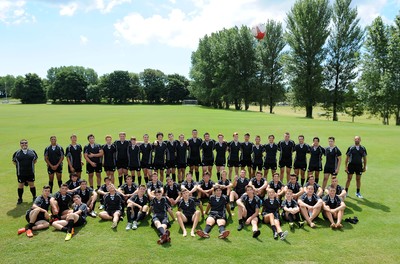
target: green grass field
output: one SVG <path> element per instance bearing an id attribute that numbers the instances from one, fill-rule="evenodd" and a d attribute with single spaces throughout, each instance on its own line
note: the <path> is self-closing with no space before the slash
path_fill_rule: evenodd
<path id="1" fill-rule="evenodd" d="M 97 262 L 146 263 L 242 263 L 249 261 L 256 263 L 344 263 L 398 263 L 400 226 L 399 221 L 400 210 L 395 186 L 399 186 L 398 159 L 394 152 L 395 144 L 400 141 L 400 127 L 382 126 L 378 122 L 359 117 L 354 124 L 346 121 L 336 123 L 322 119 L 309 120 L 296 115 L 290 115 L 289 108 L 278 108 L 275 115 L 254 112 L 215 110 L 200 107 L 180 106 L 132 106 L 86 105 L 76 106 L 54 105 L 29 105 L 1 104 L 0 109 L 0 149 L 1 183 L 0 188 L 1 206 L 0 263 L 21 263 L 27 261 L 31 263 L 93 263 Z M 307 227 L 289 234 L 286 242 L 273 240 L 270 228 L 261 224 L 261 235 L 257 241 L 251 237 L 251 228 L 238 232 L 236 214 L 226 228 L 232 232 L 226 241 L 218 240 L 216 227 L 212 231 L 210 240 L 181 236 L 178 223 L 171 223 L 172 243 L 162 246 L 156 245 L 157 233 L 150 226 L 150 222 L 142 224 L 137 231 L 125 231 L 126 220 L 120 224 L 115 232 L 110 229 L 111 222 L 102 222 L 97 218 L 89 218 L 86 226 L 79 230 L 71 241 L 64 242 L 65 234 L 51 229 L 37 232 L 33 239 L 28 239 L 25 235 L 17 236 L 17 229 L 25 225 L 25 211 L 31 206 L 29 189 L 25 187 L 24 204 L 16 206 L 17 195 L 15 169 L 11 161 L 12 153 L 19 148 L 19 139 L 24 138 L 29 139 L 29 146 L 39 154 L 39 160 L 36 166 L 36 183 L 39 192 L 48 179 L 42 150 L 49 144 L 49 135 L 57 135 L 59 144 L 65 148 L 69 142 L 69 136 L 73 133 L 78 134 L 78 143 L 86 144 L 86 136 L 90 133 L 95 134 L 98 143 L 103 143 L 105 134 L 110 134 L 116 139 L 119 131 L 126 131 L 128 136 L 140 137 L 147 132 L 154 140 L 156 132 L 173 132 L 176 136 L 183 132 L 189 138 L 192 128 L 197 128 L 201 135 L 207 131 L 214 137 L 221 131 L 229 141 L 233 131 L 240 132 L 240 139 L 245 132 L 249 132 L 252 138 L 258 133 L 265 144 L 268 134 L 275 134 L 278 141 L 288 130 L 296 141 L 299 134 L 304 134 L 307 143 L 315 136 L 320 136 L 323 146 L 327 146 L 327 136 L 336 136 L 336 143 L 343 152 L 352 144 L 354 135 L 360 135 L 368 151 L 368 171 L 363 175 L 361 192 L 365 200 L 355 198 L 355 180 L 350 187 L 350 196 L 346 200 L 347 207 L 345 218 L 356 215 L 361 221 L 356 225 L 345 223 L 343 231 L 332 231 L 321 217 L 317 222 L 318 228 L 314 229 Z M 346 176 L 342 166 L 338 182 L 344 186 Z M 289 225 L 284 224 L 283 228 L 287 230 Z M 205 223 L 201 222 L 200 227 L 204 228 Z"/>

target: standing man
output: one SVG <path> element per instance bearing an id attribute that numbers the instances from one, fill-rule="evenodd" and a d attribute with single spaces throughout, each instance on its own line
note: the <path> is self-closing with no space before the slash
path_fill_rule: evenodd
<path id="1" fill-rule="evenodd" d="M 321 170 L 322 172 L 322 156 L 325 155 L 325 149 L 320 146 L 320 140 L 318 137 L 314 137 L 313 140 L 313 144 L 310 148 L 310 157 L 308 169 L 309 175 L 308 177 L 314 176 L 316 183 L 320 182 L 319 181 L 319 175 Z"/>
<path id="2" fill-rule="evenodd" d="M 22 195 L 23 197 L 24 186 L 27 182 L 30 187 L 30 189 L 34 202 L 36 198 L 36 189 L 34 184 L 35 178 L 35 173 L 34 166 L 37 161 L 38 156 L 34 150 L 28 148 L 28 141 L 25 139 L 21 139 L 20 142 L 21 149 L 16 151 L 13 155 L 12 159 L 13 163 L 16 167 L 16 171 L 18 183 L 18 199 L 17 204 L 21 204 L 23 202 Z"/>
<path id="3" fill-rule="evenodd" d="M 66 151 L 66 156 L 68 164 L 68 168 L 69 174 L 75 173 L 77 174 L 79 180 L 81 178 L 82 166 L 83 166 L 82 157 L 82 147 L 81 145 L 77 143 L 77 137 L 74 133 L 70 136 L 71 144 L 67 146 Z"/>
<path id="4" fill-rule="evenodd" d="M 84 157 L 87 162 L 86 165 L 87 172 L 89 180 L 90 187 L 93 189 L 93 175 L 94 171 L 96 173 L 97 181 L 97 189 L 99 189 L 101 185 L 101 181 L 102 163 L 103 150 L 101 146 L 99 144 L 95 143 L 95 138 L 93 134 L 89 134 L 87 138 L 89 142 L 84 148 Z"/>
<path id="5" fill-rule="evenodd" d="M 118 171 L 118 175 L 119 185 L 120 187 L 128 174 L 128 151 L 129 143 L 126 139 L 126 133 L 124 132 L 120 132 L 119 135 L 119 140 L 114 141 L 114 144 L 116 148 L 116 166 Z"/>
<path id="6" fill-rule="evenodd" d="M 329 137 L 328 139 L 329 145 L 325 150 L 326 162 L 324 168 L 324 178 L 322 186 L 322 189 L 325 190 L 330 175 L 335 176 L 337 176 L 338 173 L 340 168 L 341 162 L 341 152 L 339 148 L 335 145 L 335 138 L 333 137 Z"/>
<path id="7" fill-rule="evenodd" d="M 156 135 L 157 140 L 154 142 L 153 147 L 154 157 L 153 162 L 153 166 L 154 172 L 157 172 L 160 176 L 160 181 L 163 182 L 164 178 L 164 172 L 166 164 L 165 163 L 166 161 L 167 145 L 163 140 L 163 133 L 159 131 Z"/>
<path id="8" fill-rule="evenodd" d="M 278 144 L 278 149 L 280 152 L 279 164 L 280 170 L 280 177 L 281 181 L 283 181 L 285 169 L 286 167 L 286 180 L 288 183 L 291 172 L 292 164 L 293 163 L 292 158 L 292 154 L 294 150 L 295 145 L 296 145 L 294 141 L 290 139 L 290 133 L 285 131 L 284 136 L 284 140 L 281 140 Z"/>
<path id="9" fill-rule="evenodd" d="M 357 185 L 356 196 L 362 199 L 363 197 L 360 192 L 361 182 L 361 177 L 362 173 L 366 171 L 367 165 L 367 152 L 365 147 L 360 144 L 361 140 L 361 136 L 355 136 L 354 140 L 355 144 L 349 147 L 346 153 L 346 160 L 345 162 L 346 166 L 346 170 L 348 177 L 345 190 L 348 194 L 348 189 L 354 173 L 356 174 L 356 187 Z"/>
<path id="10" fill-rule="evenodd" d="M 277 162 L 276 155 L 278 150 L 278 146 L 274 141 L 275 138 L 273 134 L 268 136 L 269 143 L 265 144 L 264 146 L 265 154 L 266 152 L 263 169 L 264 167 L 264 178 L 267 179 L 268 171 L 271 170 L 272 175 L 276 172 L 277 168 Z"/>
<path id="11" fill-rule="evenodd" d="M 204 140 L 201 145 L 200 147 L 202 151 L 202 160 L 201 158 L 202 164 L 202 168 L 203 174 L 208 171 L 209 172 L 211 177 L 212 177 L 212 170 L 214 163 L 214 153 L 215 141 L 211 139 L 210 140 L 210 135 L 207 131 L 204 135 Z"/>
<path id="12" fill-rule="evenodd" d="M 177 165 L 176 154 L 176 149 L 178 142 L 179 141 L 174 140 L 174 136 L 172 132 L 168 134 L 168 140 L 164 142 L 167 144 L 166 159 L 166 177 L 172 176 L 173 181 L 176 182 L 176 169 Z M 182 183 L 179 181 L 178 179 L 179 183 Z"/>
<path id="13" fill-rule="evenodd" d="M 304 143 L 304 138 L 303 134 L 298 136 L 299 143 L 295 145 L 294 151 L 296 152 L 295 158 L 294 161 L 294 171 L 296 175 L 297 179 L 299 176 L 300 173 L 301 175 L 301 185 L 304 185 L 305 179 L 305 174 L 307 167 L 307 159 L 306 155 L 311 152 L 310 151 L 310 147 L 308 144 Z"/>
<path id="14" fill-rule="evenodd" d="M 131 176 L 134 183 L 136 178 L 136 174 L 138 177 L 138 181 L 140 178 L 140 183 L 138 184 L 141 184 L 141 170 L 140 153 L 140 149 L 139 145 L 137 145 L 136 141 L 136 137 L 131 137 L 129 146 L 128 151 L 128 167 L 131 172 Z"/>
<path id="15" fill-rule="evenodd" d="M 228 143 L 228 154 L 229 152 L 228 159 L 228 164 L 229 172 L 228 176 L 229 180 L 232 180 L 232 177 L 233 167 L 235 171 L 235 175 L 238 175 L 239 173 L 240 162 L 239 153 L 241 148 L 241 144 L 238 140 L 238 133 L 234 131 L 233 135 L 233 139 L 232 141 Z"/>
<path id="16" fill-rule="evenodd" d="M 200 147 L 202 143 L 202 139 L 198 138 L 198 133 L 197 129 L 193 129 L 192 132 L 192 136 L 193 137 L 188 140 L 189 149 L 188 160 L 188 164 L 190 168 L 190 172 L 193 176 L 193 171 L 195 171 L 196 180 L 198 183 L 200 174 L 199 173 L 199 166 L 201 165 L 200 152 Z"/>
<path id="17" fill-rule="evenodd" d="M 102 146 L 103 154 L 103 164 L 104 170 L 106 173 L 106 177 L 109 177 L 113 185 L 115 180 L 114 178 L 114 174 L 116 166 L 116 148 L 114 144 L 112 144 L 112 138 L 110 135 L 106 135 L 105 139 L 106 143 Z"/>
<path id="18" fill-rule="evenodd" d="M 59 145 L 58 146 L 56 136 L 51 136 L 50 139 L 51 144 L 47 147 L 45 148 L 44 153 L 44 159 L 47 165 L 47 169 L 49 177 L 49 185 L 51 188 L 51 194 L 52 192 L 54 179 L 54 175 L 55 173 L 58 181 L 58 186 L 60 187 L 62 183 L 62 162 L 64 158 L 64 152 L 63 148 Z"/>
<path id="19" fill-rule="evenodd" d="M 221 174 L 221 170 L 225 169 L 226 161 L 226 156 L 227 146 L 228 148 L 227 142 L 224 141 L 224 135 L 220 133 L 218 135 L 218 142 L 215 143 L 215 149 L 216 155 L 215 162 L 217 174 L 217 179 L 220 180 Z"/>
<path id="20" fill-rule="evenodd" d="M 248 133 L 247 132 L 244 136 L 244 142 L 241 143 L 241 151 L 240 160 L 241 170 L 245 170 L 245 166 L 246 168 L 247 166 L 249 178 L 253 177 L 252 168 L 252 153 L 253 143 L 249 141 L 250 137 L 250 134 Z"/>
<path id="21" fill-rule="evenodd" d="M 259 142 L 261 142 L 261 138 L 258 134 L 255 138 L 255 144 L 252 145 L 252 173 L 251 177 L 255 177 L 256 171 L 262 171 L 263 165 L 263 153 L 265 150 L 264 146 Z"/>
<path id="22" fill-rule="evenodd" d="M 143 171 L 145 183 L 147 184 L 151 175 L 152 171 L 152 144 L 149 143 L 149 135 L 144 133 L 143 138 L 143 143 L 140 144 L 141 160 L 141 167 Z"/>
<path id="23" fill-rule="evenodd" d="M 185 172 L 187 165 L 188 146 L 188 142 L 184 140 L 184 134 L 180 134 L 179 137 L 179 142 L 177 142 L 176 147 L 176 164 L 178 171 L 178 182 L 181 183 L 184 181 Z"/>

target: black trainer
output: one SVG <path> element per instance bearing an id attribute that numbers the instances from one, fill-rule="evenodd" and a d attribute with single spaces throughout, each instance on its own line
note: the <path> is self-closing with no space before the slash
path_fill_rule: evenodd
<path id="1" fill-rule="evenodd" d="M 278 233 L 276 232 L 275 231 L 273 236 L 276 241 L 278 238 Z"/>
<path id="2" fill-rule="evenodd" d="M 237 228 L 238 231 L 241 231 L 244 227 L 243 223 L 239 223 L 238 227 Z"/>
<path id="3" fill-rule="evenodd" d="M 17 201 L 17 205 L 22 204 L 23 201 L 20 197 Z"/>
<path id="4" fill-rule="evenodd" d="M 253 238 L 257 238 L 261 233 L 260 230 L 256 230 L 258 231 L 253 231 Z"/>

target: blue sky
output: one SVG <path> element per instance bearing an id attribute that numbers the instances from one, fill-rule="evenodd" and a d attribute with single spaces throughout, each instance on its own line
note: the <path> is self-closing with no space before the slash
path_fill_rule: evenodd
<path id="1" fill-rule="evenodd" d="M 93 68 L 100 75 L 117 70 L 125 70 L 138 73 L 147 68 L 159 69 L 167 74 L 178 73 L 188 77 L 191 63 L 191 53 L 196 50 L 199 38 L 216 31 L 236 25 L 252 25 L 272 19 L 284 22 L 287 13 L 295 1 L 291 0 L 121 0 L 25 0 L 0 0 L 0 77 L 7 74 L 22 75 L 31 72 L 37 73 L 42 77 L 46 77 L 47 70 L 52 67 L 75 65 Z M 400 0 L 353 0 L 353 6 L 357 6 L 362 25 L 368 25 L 378 15 L 382 16 L 387 23 L 391 23 L 400 10 Z"/>

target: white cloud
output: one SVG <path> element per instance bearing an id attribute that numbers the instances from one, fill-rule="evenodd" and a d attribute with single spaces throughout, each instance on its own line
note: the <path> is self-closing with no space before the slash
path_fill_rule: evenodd
<path id="1" fill-rule="evenodd" d="M 132 1 L 130 0 L 95 0 L 95 9 L 97 9 L 101 11 L 99 12 L 106 14 L 106 13 L 110 13 L 114 7 L 125 3 L 129 3 Z"/>
<path id="2" fill-rule="evenodd" d="M 62 16 L 73 16 L 77 10 L 78 8 L 78 4 L 74 2 L 72 2 L 66 5 L 60 5 L 60 9 L 59 14 Z"/>
<path id="3" fill-rule="evenodd" d="M 86 45 L 87 44 L 89 40 L 86 36 L 82 35 L 80 35 L 80 42 L 82 45 Z"/>
<path id="4" fill-rule="evenodd" d="M 270 8 L 264 7 L 256 0 L 220 0 L 216 1 L 208 0 L 192 0 L 195 9 L 186 13 L 179 9 L 174 8 L 169 11 L 168 15 L 164 16 L 156 14 L 149 17 L 144 17 L 138 13 L 133 13 L 126 16 L 121 20 L 117 21 L 114 25 L 116 37 L 127 40 L 130 44 L 146 44 L 152 41 L 157 41 L 164 44 L 175 47 L 196 48 L 199 38 L 216 31 L 234 26 L 240 26 L 244 24 L 250 26 L 257 23 L 264 22 L 270 18 L 283 22 L 291 5 L 290 1 L 281 1 L 270 6 Z"/>
<path id="5" fill-rule="evenodd" d="M 361 25 L 366 26 L 371 24 L 371 23 L 376 17 L 381 16 L 384 22 L 387 23 L 391 23 L 390 19 L 384 16 L 382 12 L 387 4 L 388 4 L 388 0 L 356 0 L 352 5 L 357 7 L 358 15 L 359 16 Z"/>
<path id="6" fill-rule="evenodd" d="M 27 23 L 36 22 L 36 20 L 34 16 L 26 12 L 26 2 L 24 1 L 19 1 L 21 0 L 16 1 L 0 0 L 0 23 L 3 23 L 8 25 L 12 24 L 16 24 Z"/>

